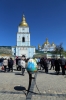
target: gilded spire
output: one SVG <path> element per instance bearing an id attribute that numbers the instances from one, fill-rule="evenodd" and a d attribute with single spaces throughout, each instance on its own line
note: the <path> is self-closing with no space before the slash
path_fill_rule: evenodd
<path id="1" fill-rule="evenodd" d="M 46 43 L 45 41 L 44 46 L 45 44 L 49 44 L 48 39 L 47 37 L 46 39 Z"/>
<path id="2" fill-rule="evenodd" d="M 40 48 L 41 47 L 39 43 L 38 48 Z"/>
<path id="3" fill-rule="evenodd" d="M 48 38 L 46 38 L 46 42 L 48 45 L 49 41 L 48 43 Z"/>
<path id="4" fill-rule="evenodd" d="M 24 22 L 26 22 L 24 13 L 23 15 L 22 20 Z"/>
<path id="5" fill-rule="evenodd" d="M 18 25 L 21 26 L 29 27 L 28 26 L 28 25 L 25 18 L 25 15 L 23 14 L 22 18 L 22 22 Z"/>

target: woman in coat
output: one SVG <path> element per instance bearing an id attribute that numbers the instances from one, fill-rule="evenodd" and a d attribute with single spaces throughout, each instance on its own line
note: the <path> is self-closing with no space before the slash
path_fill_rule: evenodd
<path id="1" fill-rule="evenodd" d="M 59 61 L 56 57 L 55 62 L 55 70 L 58 76 L 60 70 L 60 66 Z"/>

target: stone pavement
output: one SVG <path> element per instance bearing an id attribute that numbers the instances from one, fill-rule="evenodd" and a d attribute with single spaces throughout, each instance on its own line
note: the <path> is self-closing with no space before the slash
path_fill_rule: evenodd
<path id="1" fill-rule="evenodd" d="M 32 93 L 32 97 L 27 100 L 66 100 L 66 80 L 65 76 L 61 75 L 61 72 L 60 75 L 55 75 L 55 71 L 53 70 L 49 70 L 49 73 L 47 74 L 43 72 L 45 71 L 39 71 L 37 74 L 36 81 L 36 85 L 34 81 L 33 80 L 34 84 L 34 87 L 31 88 L 33 88 L 33 92 L 30 93 Z M 14 72 L 9 72 L 3 73 L 5 72 L 0 72 L 0 100 L 26 100 L 26 92 L 28 91 L 26 91 L 28 87 L 28 77 L 29 79 L 28 74 L 29 73 L 25 72 L 25 76 L 23 76 L 21 75 L 21 71 L 18 71 L 14 70 Z M 37 90 L 39 89 L 39 91 Z M 38 86 L 38 89 L 37 88 Z"/>
<path id="2" fill-rule="evenodd" d="M 39 73 L 38 74 L 36 79 L 36 83 L 38 87 L 39 91 L 37 89 L 35 84 L 34 86 L 34 90 L 32 91 L 38 94 L 34 95 L 33 95 L 31 100 L 66 100 L 66 77 L 63 75 L 62 74 L 60 71 L 60 75 L 56 75 L 54 70 L 49 70 L 49 74 L 45 74 L 44 72 L 42 73 L 43 72 Z"/>

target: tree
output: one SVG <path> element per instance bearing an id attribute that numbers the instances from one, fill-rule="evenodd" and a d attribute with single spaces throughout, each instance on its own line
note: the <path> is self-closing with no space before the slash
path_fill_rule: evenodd
<path id="1" fill-rule="evenodd" d="M 61 45 L 57 45 L 55 49 L 55 53 L 58 54 L 60 54 L 60 58 L 61 56 L 61 55 L 64 50 L 63 45 L 62 47 L 62 43 L 59 44 Z"/>
<path id="2" fill-rule="evenodd" d="M 66 58 L 66 51 L 65 50 L 62 52 L 63 56 L 65 56 Z"/>

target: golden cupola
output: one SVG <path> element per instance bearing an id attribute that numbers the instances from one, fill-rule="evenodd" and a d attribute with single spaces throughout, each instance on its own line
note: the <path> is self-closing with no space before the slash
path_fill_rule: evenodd
<path id="1" fill-rule="evenodd" d="M 39 43 L 38 48 L 41 48 L 40 44 Z"/>
<path id="2" fill-rule="evenodd" d="M 57 46 L 53 43 L 50 45 L 55 46 Z"/>
<path id="3" fill-rule="evenodd" d="M 22 21 L 19 25 L 19 26 L 28 27 L 28 25 L 26 21 L 25 16 L 23 14 Z"/>
<path id="4" fill-rule="evenodd" d="M 38 49 L 41 49 L 41 47 L 42 46 L 38 45 Z"/>
<path id="5" fill-rule="evenodd" d="M 44 45 L 51 44 L 47 41 L 49 40 L 46 38 L 46 42 L 44 42 Z"/>

